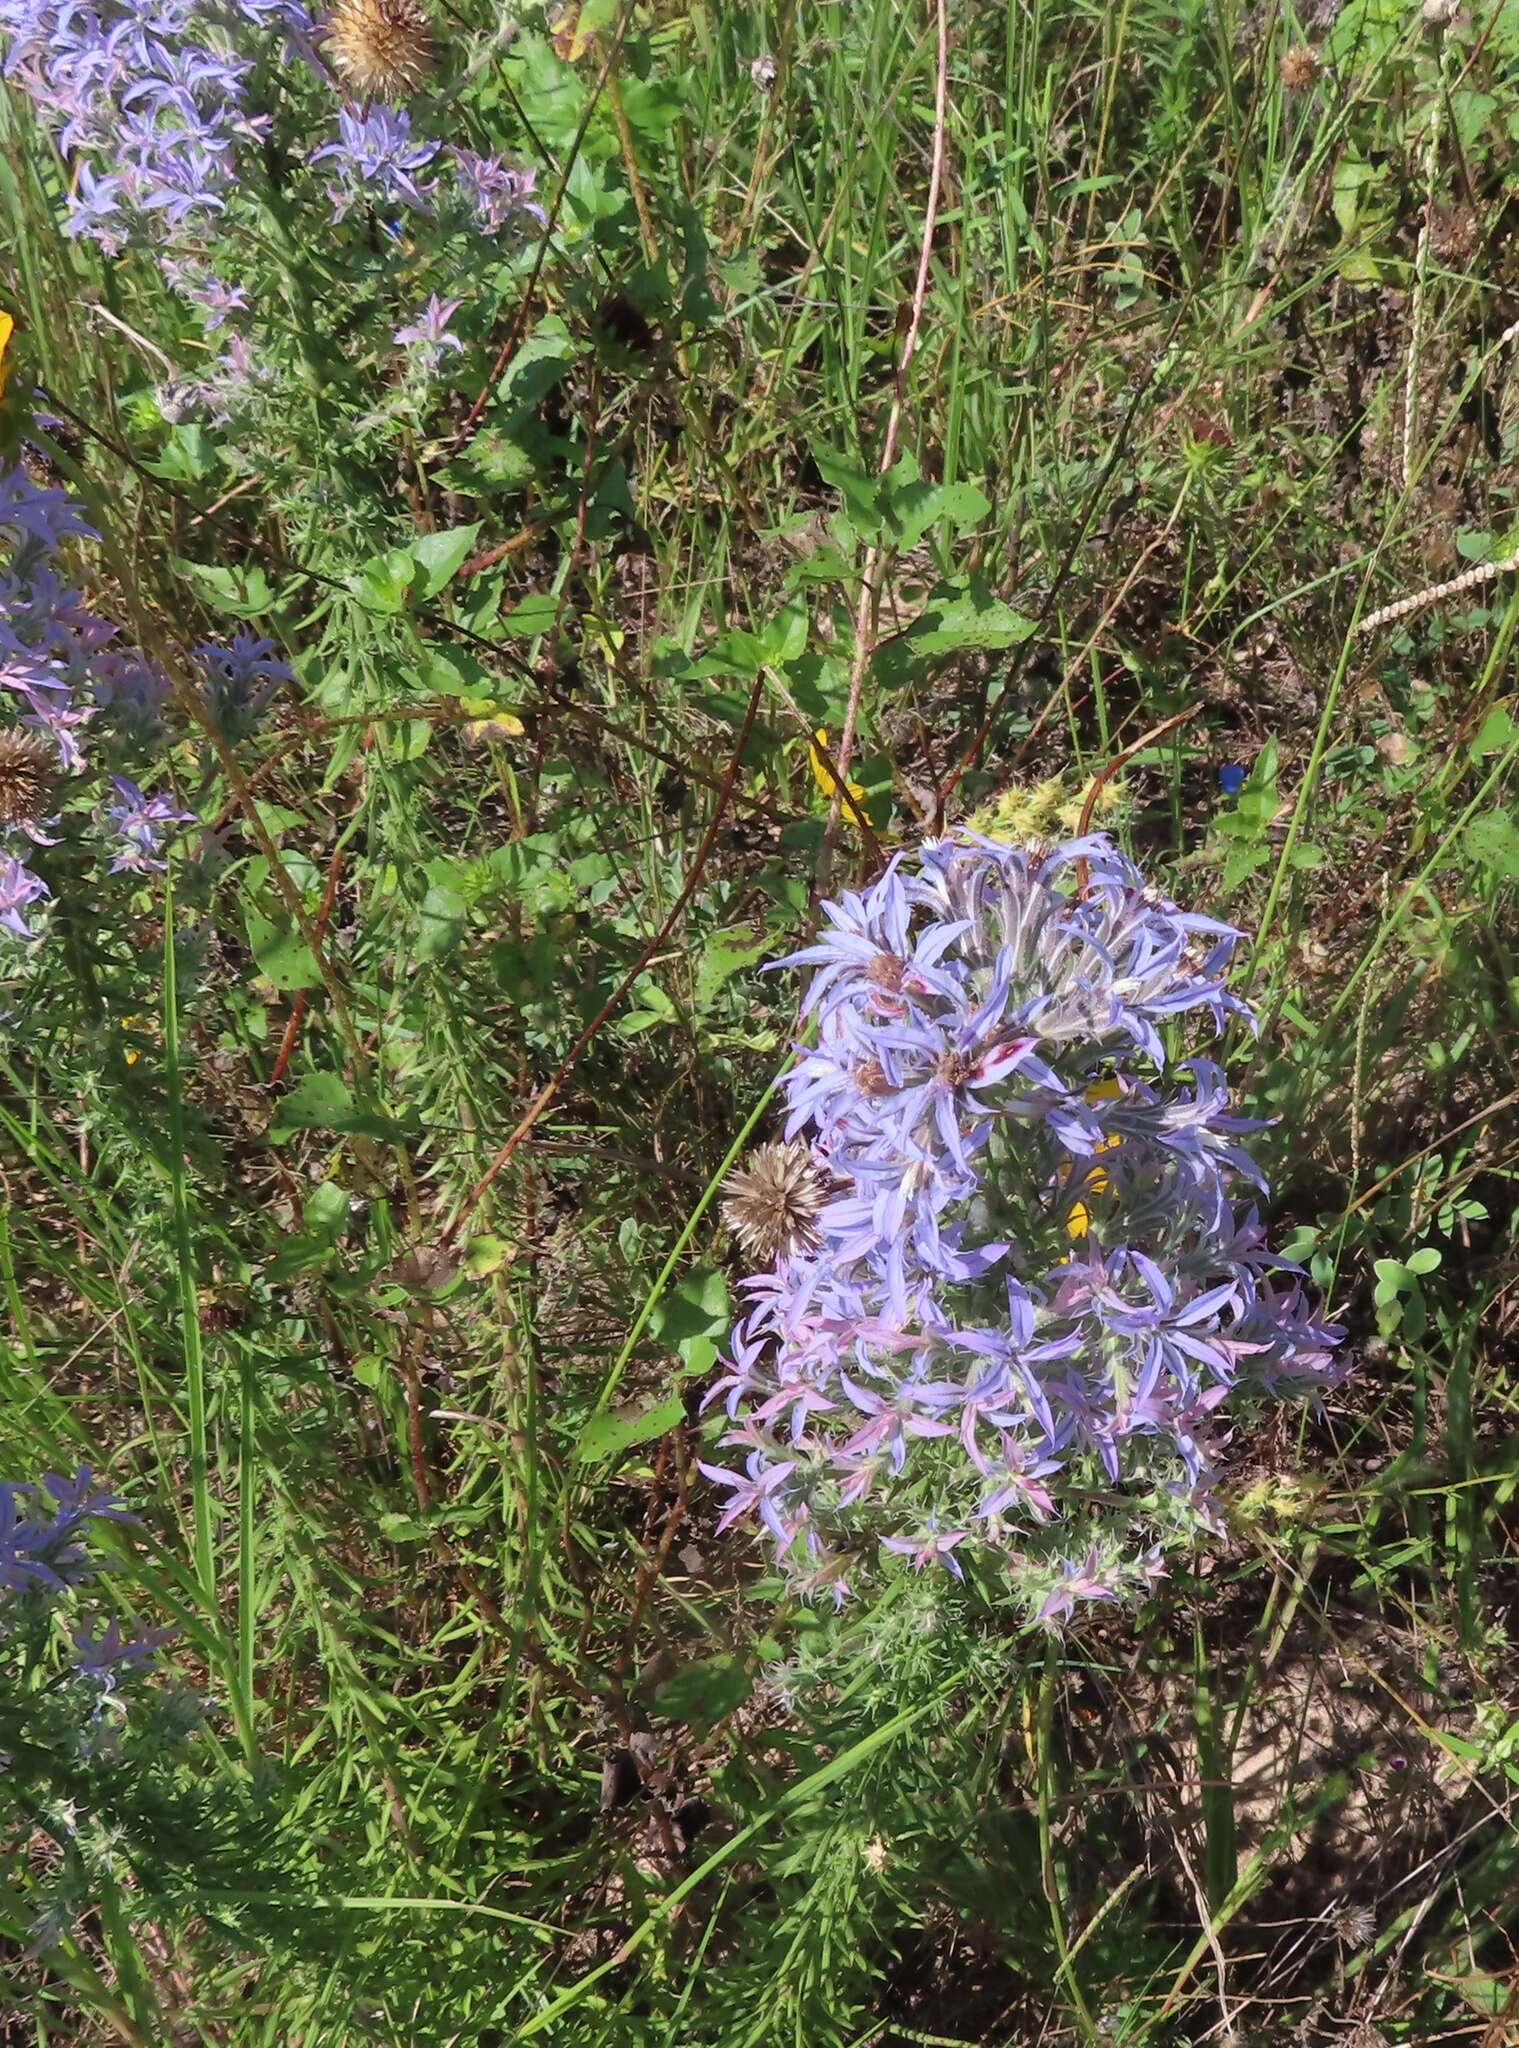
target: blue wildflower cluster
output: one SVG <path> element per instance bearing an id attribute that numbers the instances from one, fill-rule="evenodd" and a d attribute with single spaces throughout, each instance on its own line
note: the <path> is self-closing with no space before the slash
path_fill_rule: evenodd
<path id="1" fill-rule="evenodd" d="M 1057 1625 L 1081 1603 L 1129 1598 L 1162 1574 L 1167 1548 L 1221 1526 L 1214 1496 L 1228 1419 L 1262 1396 L 1316 1395 L 1335 1381 L 1341 1330 L 1313 1310 L 1292 1267 L 1270 1252 L 1253 1200 L 1266 1184 L 1241 1140 L 1258 1125 L 1231 1113 L 1222 1071 L 1203 1057 L 1172 1058 L 1162 1035 L 1179 1018 L 1203 1019 L 1217 1032 L 1249 1010 L 1224 984 L 1236 931 L 1166 901 L 1105 836 L 1022 849 L 964 832 L 895 860 L 874 887 L 827 905 L 821 938 L 778 965 L 815 968 L 805 1007 L 818 1029 L 786 1078 L 788 1138 L 812 1179 L 812 1215 L 768 1270 L 750 1278 L 726 1370 L 708 1399 L 724 1399 L 742 1469 L 702 1467 L 730 1493 L 721 1524 L 757 1517 L 800 1587 L 841 1598 L 879 1550 L 959 1575 L 977 1550 L 1008 1577 L 1028 1614 Z"/>
<path id="2" fill-rule="evenodd" d="M 70 1478 L 48 1472 L 40 1483 L 0 1481 L 0 1639 L 37 1634 L 37 1627 L 56 1603 L 77 1590 L 100 1570 L 100 1560 L 88 1548 L 92 1524 L 135 1521 L 117 1495 L 97 1486 L 91 1468 L 81 1465 Z M 124 1635 L 119 1619 L 110 1616 L 97 1636 L 88 1622 L 79 1622 L 70 1630 L 72 1671 L 96 1690 L 98 1705 L 116 1694 L 125 1675 L 145 1671 L 168 1636 L 158 1631 L 139 1637 Z"/>
<path id="3" fill-rule="evenodd" d="M 273 59 L 272 31 L 307 77 L 333 84 L 322 25 L 299 0 L 0 0 L 0 72 L 35 103 L 68 166 L 65 232 L 93 241 L 113 257 L 130 245 L 152 251 L 167 282 L 219 342 L 192 374 L 171 374 L 154 393 L 162 417 L 171 427 L 201 420 L 226 426 L 275 375 L 268 354 L 279 354 L 278 318 L 258 331 L 261 308 L 247 286 L 245 232 L 259 228 L 263 146 L 271 133 L 270 89 L 288 82 Z M 360 209 L 398 239 L 407 213 L 497 244 L 516 226 L 545 219 L 534 197 L 535 172 L 490 155 L 414 134 L 409 109 L 375 104 L 367 94 L 363 106 L 341 105 L 334 136 L 306 152 L 313 194 L 325 191 L 334 220 Z M 445 325 L 409 354 L 410 368 L 436 367 L 444 349 L 461 347 Z"/>
<path id="4" fill-rule="evenodd" d="M 119 644 L 119 628 L 96 613 L 60 573 L 60 548 L 67 539 L 95 537 L 68 493 L 36 484 L 20 465 L 0 471 L 0 541 L 10 541 L 9 556 L 0 570 L 0 746 L 29 746 L 40 759 L 27 780 L 38 801 L 12 795 L 0 814 L 0 926 L 20 940 L 36 936 L 29 918 L 53 892 L 31 865 L 34 849 L 58 845 L 52 792 L 59 779 L 85 776 L 90 766 L 84 744 L 86 733 L 102 733 L 115 769 L 132 746 L 141 751 L 162 735 L 158 715 L 170 687 L 162 674 L 140 654 Z M 233 733 L 244 728 L 271 690 L 291 678 L 288 667 L 273 657 L 273 643 L 240 631 L 229 647 L 211 642 L 195 650 L 203 687 L 214 716 Z M 172 830 L 195 820 L 164 792 L 149 796 L 124 772 L 109 777 L 112 799 L 98 806 L 94 815 L 109 839 L 111 872 L 147 873 L 163 868 L 162 847 Z"/>
<path id="5" fill-rule="evenodd" d="M 0 27 L 8 43 L 3 71 L 49 116 L 74 175 L 66 225 L 70 234 L 87 236 L 115 255 L 134 231 L 150 225 L 160 237 L 203 228 L 223 208 L 240 144 L 260 138 L 268 121 L 244 107 L 251 60 L 227 47 L 196 0 L 0 0 Z"/>

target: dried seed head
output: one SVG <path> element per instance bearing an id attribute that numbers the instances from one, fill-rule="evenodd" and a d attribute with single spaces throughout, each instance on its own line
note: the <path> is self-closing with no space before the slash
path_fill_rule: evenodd
<path id="1" fill-rule="evenodd" d="M 1332 1917 L 1337 1936 L 1346 1946 L 1358 1949 L 1367 1945 L 1375 1932 L 1375 1914 L 1370 1907 L 1363 1903 L 1346 1902 L 1338 1907 Z"/>
<path id="2" fill-rule="evenodd" d="M 49 746 L 40 738 L 28 733 L 12 731 L 0 735 L 0 826 L 36 821 L 45 809 L 50 795 L 56 770 L 55 758 Z"/>
<path id="3" fill-rule="evenodd" d="M 762 1267 L 770 1267 L 781 1255 L 816 1249 L 822 1240 L 815 1223 L 829 1187 L 807 1144 L 795 1139 L 789 1143 L 769 1142 L 757 1148 L 746 1168 L 731 1173 L 726 1184 L 724 1218 L 746 1254 Z"/>
<path id="4" fill-rule="evenodd" d="M 403 98 L 417 91 L 433 69 L 437 48 L 428 16 L 417 0 L 338 0 L 326 22 L 325 40 L 328 54 L 343 83 L 359 95 L 389 101 Z"/>
<path id="5" fill-rule="evenodd" d="M 1306 44 L 1292 46 L 1283 55 L 1280 66 L 1280 75 L 1283 86 L 1290 92 L 1305 91 L 1313 86 L 1320 73 L 1320 61 L 1316 51 Z"/>

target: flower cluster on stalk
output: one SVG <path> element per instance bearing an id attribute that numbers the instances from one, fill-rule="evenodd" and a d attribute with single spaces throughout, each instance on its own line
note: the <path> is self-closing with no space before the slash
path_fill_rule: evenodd
<path id="1" fill-rule="evenodd" d="M 1266 1185 L 1243 1140 L 1259 1125 L 1232 1112 L 1221 1068 L 1197 1054 L 1173 1058 L 1162 1035 L 1184 1018 L 1219 1031 L 1250 1011 L 1225 985 L 1235 930 L 1161 897 L 1107 837 L 1020 848 L 964 831 L 895 860 L 874 887 L 827 905 L 819 939 L 777 965 L 814 969 L 803 1012 L 817 1027 L 785 1078 L 788 1207 L 808 1222 L 749 1280 L 725 1371 L 708 1398 L 725 1403 L 733 1464 L 702 1467 L 728 1494 L 721 1523 L 758 1520 L 799 1586 L 838 1598 L 885 1553 L 961 1576 L 977 1555 L 1010 1581 L 1028 1614 L 1057 1625 L 1084 1603 L 1129 1599 L 1155 1580 L 1170 1546 L 1220 1526 L 1214 1492 L 1229 1425 L 1263 1398 L 1318 1395 L 1338 1377 L 1341 1330 L 1315 1310 L 1294 1267 L 1271 1252 L 1255 1205 Z M 759 1186 L 752 1171 L 733 1198 L 753 1244 Z"/>
<path id="2" fill-rule="evenodd" d="M 36 483 L 21 464 L 0 470 L 0 547 L 10 544 L 0 567 L 0 928 L 22 941 L 37 936 L 32 919 L 54 892 L 35 866 L 44 864 L 39 852 L 58 846 L 71 784 L 91 773 L 94 753 L 104 753 L 111 795 L 93 807 L 94 823 L 106 833 L 112 872 L 148 873 L 163 867 L 163 847 L 174 830 L 195 820 L 165 792 L 148 795 L 123 771 L 128 754 L 148 755 L 163 733 L 157 715 L 169 692 L 168 682 L 66 579 L 61 550 L 68 541 L 96 537 L 68 493 Z M 210 643 L 196 650 L 208 703 L 218 720 L 237 725 L 291 672 L 271 655 L 273 645 L 241 631 L 229 648 Z"/>
<path id="3" fill-rule="evenodd" d="M 251 62 L 213 33 L 211 18 L 196 0 L 0 0 L 0 29 L 8 41 L 3 71 L 51 119 L 61 151 L 76 167 L 66 224 L 68 233 L 90 237 L 114 255 L 135 227 L 151 225 L 158 235 L 198 231 L 222 208 L 241 144 L 259 139 L 268 123 L 244 105 Z"/>

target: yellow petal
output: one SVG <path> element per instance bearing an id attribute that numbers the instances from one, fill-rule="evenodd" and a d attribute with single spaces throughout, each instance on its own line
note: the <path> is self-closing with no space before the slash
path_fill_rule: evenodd
<path id="1" fill-rule="evenodd" d="M 831 800 L 838 785 L 838 778 L 831 761 L 825 751 L 829 745 L 826 728 L 816 728 L 809 750 L 810 763 L 815 782 L 823 795 Z M 862 785 L 849 780 L 845 785 L 851 798 L 858 803 L 862 801 L 865 793 Z"/>

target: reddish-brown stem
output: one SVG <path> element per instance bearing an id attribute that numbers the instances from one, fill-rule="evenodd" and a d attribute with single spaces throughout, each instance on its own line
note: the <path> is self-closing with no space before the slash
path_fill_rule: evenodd
<path id="1" fill-rule="evenodd" d="M 284 1030 L 270 1082 L 271 1087 L 278 1086 L 283 1080 L 299 1040 L 303 1022 L 309 1005 L 309 991 L 301 990 L 297 994 Z M 323 938 L 335 903 L 342 856 L 341 845 L 334 853 L 330 864 L 323 897 L 313 928 L 319 940 Z"/>

